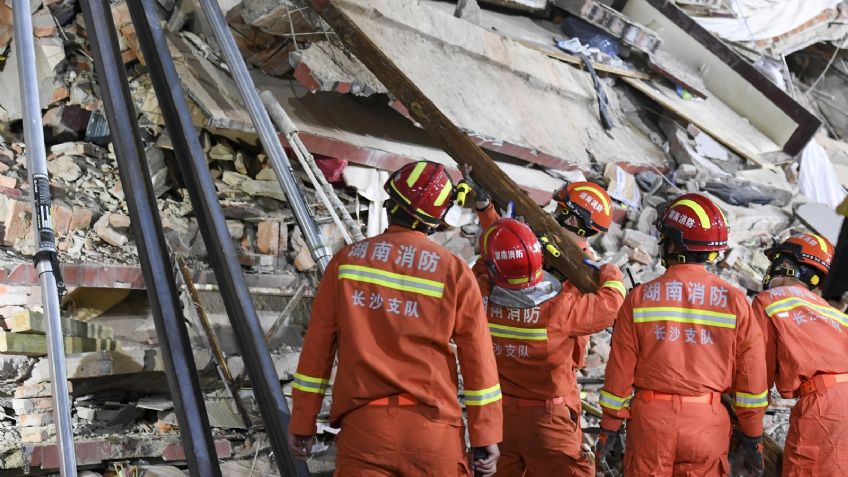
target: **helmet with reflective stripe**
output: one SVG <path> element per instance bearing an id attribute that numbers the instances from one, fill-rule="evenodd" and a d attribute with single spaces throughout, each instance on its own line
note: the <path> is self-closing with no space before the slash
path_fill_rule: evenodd
<path id="1" fill-rule="evenodd" d="M 559 206 L 557 220 L 564 227 L 581 236 L 590 236 L 599 232 L 604 233 L 608 231 L 612 218 L 612 201 L 604 188 L 592 182 L 582 181 L 569 184 L 556 191 L 553 198 Z M 579 226 L 575 227 L 564 222 L 572 215 L 577 217 Z"/>
<path id="2" fill-rule="evenodd" d="M 707 197 L 697 194 L 684 194 L 667 207 L 658 224 L 658 228 L 661 236 L 661 243 L 674 242 L 684 252 L 717 252 L 727 249 L 728 232 L 726 220 L 722 211 Z"/>
<path id="3" fill-rule="evenodd" d="M 428 161 L 420 161 L 405 165 L 391 175 L 383 187 L 394 202 L 415 219 L 430 227 L 435 227 L 441 224 L 445 215 L 453 202 L 453 184 L 443 165 Z"/>
<path id="4" fill-rule="evenodd" d="M 514 219 L 500 219 L 488 227 L 481 236 L 480 248 L 482 256 L 496 285 L 502 287 L 510 289 L 522 289 L 531 287 L 539 283 L 543 277 L 543 259 L 541 246 L 537 238 L 527 225 Z"/>
<path id="5" fill-rule="evenodd" d="M 834 252 L 834 247 L 827 239 L 819 235 L 808 233 L 802 233 L 789 238 L 782 243 L 764 251 L 770 261 L 774 261 L 784 255 L 788 255 L 795 259 L 797 263 L 813 267 L 824 274 L 829 272 L 831 262 Z"/>

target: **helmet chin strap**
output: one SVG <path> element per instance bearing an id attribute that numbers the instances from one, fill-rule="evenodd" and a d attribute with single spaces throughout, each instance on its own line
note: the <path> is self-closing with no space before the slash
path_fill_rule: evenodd
<path id="1" fill-rule="evenodd" d="M 820 285 L 823 278 L 818 270 L 803 264 L 799 264 L 793 259 L 785 255 L 778 257 L 772 262 L 763 279 L 763 285 L 764 289 L 769 289 L 772 282 L 775 278 L 782 277 L 787 277 L 797 279 L 806 285 L 810 291 Z"/>

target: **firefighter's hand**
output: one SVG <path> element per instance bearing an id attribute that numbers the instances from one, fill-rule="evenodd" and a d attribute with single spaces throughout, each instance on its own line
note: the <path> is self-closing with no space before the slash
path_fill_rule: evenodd
<path id="1" fill-rule="evenodd" d="M 491 202 L 489 193 L 482 187 L 474 181 L 470 174 L 472 170 L 471 166 L 467 165 L 463 165 L 461 169 L 462 171 L 463 178 L 462 182 L 468 185 L 473 193 L 476 203 L 477 210 L 484 210 Z"/>
<path id="2" fill-rule="evenodd" d="M 314 436 L 302 436 L 289 433 L 288 436 L 288 445 L 294 457 L 300 460 L 306 461 L 311 457 L 313 444 L 314 440 Z"/>
<path id="3" fill-rule="evenodd" d="M 596 466 L 596 469 L 601 469 L 603 468 L 602 464 L 612 451 L 616 449 L 620 445 L 621 437 L 619 432 L 610 431 L 602 428 L 594 450 Z"/>
<path id="4" fill-rule="evenodd" d="M 740 455 L 742 466 L 748 476 L 755 477 L 761 477 L 764 472 L 764 466 L 762 436 L 752 437 L 747 436 L 740 432 L 737 436 L 740 442 L 739 448 L 736 450 Z"/>
<path id="5" fill-rule="evenodd" d="M 500 457 L 500 453 L 497 444 L 492 444 L 481 448 L 478 448 L 486 452 L 486 458 L 477 458 L 473 461 L 474 475 L 476 477 L 489 477 L 494 475 L 497 470 L 497 461 Z"/>

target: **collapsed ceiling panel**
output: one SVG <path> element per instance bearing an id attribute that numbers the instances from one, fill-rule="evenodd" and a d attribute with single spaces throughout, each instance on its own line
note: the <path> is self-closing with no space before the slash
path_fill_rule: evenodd
<path id="1" fill-rule="evenodd" d="M 405 2 L 349 0 L 337 2 L 353 20 L 449 118 L 484 148 L 555 169 L 588 168 L 593 163 L 623 163 L 634 167 L 661 166 L 664 162 L 664 153 L 620 117 L 616 128 L 606 133 L 598 120 L 595 92 L 589 74 L 500 35 L 470 24 L 418 1 Z M 297 68 L 308 73 L 295 76 L 310 88 L 340 91 L 364 91 L 371 82 L 360 78 L 361 69 L 352 70 L 344 65 L 358 62 L 337 49 L 330 59 L 314 46 L 315 55 L 306 51 L 299 55 Z"/>

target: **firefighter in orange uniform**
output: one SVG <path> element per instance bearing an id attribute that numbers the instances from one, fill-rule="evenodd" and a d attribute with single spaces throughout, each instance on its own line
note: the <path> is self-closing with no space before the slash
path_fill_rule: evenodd
<path id="1" fill-rule="evenodd" d="M 735 391 L 735 405 L 743 442 L 740 449 L 746 469 L 755 474 L 762 472 L 762 420 L 768 402 L 763 338 L 744 293 L 705 270 L 705 263 L 716 260 L 718 252 L 727 248 L 727 228 L 723 213 L 707 198 L 697 194 L 684 194 L 667 208 L 658 224 L 663 258 L 668 268 L 663 276 L 632 289 L 621 309 L 614 327 L 611 354 L 600 399 L 604 414 L 601 424 L 602 432 L 596 447 L 596 460 L 599 466 L 619 441 L 619 432 L 624 420 L 628 419 L 625 473 L 628 477 L 649 476 L 724 476 L 730 471 L 727 458 L 731 428 L 729 417 L 719 398 L 722 392 Z"/>
<path id="2" fill-rule="evenodd" d="M 330 379 L 333 362 L 338 352 L 338 367 L 333 388 L 331 420 L 342 428 L 337 440 L 336 476 L 468 476 L 462 415 L 457 396 L 458 382 L 456 360 L 450 341 L 455 341 L 462 372 L 471 446 L 484 449 L 486 456 L 474 462 L 480 475 L 493 475 L 499 453 L 496 445 L 502 438 L 502 401 L 495 360 L 481 296 L 469 267 L 459 258 L 430 241 L 426 236 L 438 227 L 452 202 L 452 184 L 442 165 L 423 161 L 406 165 L 391 176 L 385 186 L 389 196 L 390 226 L 385 233 L 348 246 L 333 257 L 318 289 L 293 386 L 293 408 L 289 431 L 290 448 L 296 457 L 308 458 L 322 400 Z"/>
<path id="3" fill-rule="evenodd" d="M 572 360 L 576 345 L 575 337 L 591 334 L 611 325 L 626 293 L 619 270 L 612 264 L 603 265 L 600 270 L 601 286 L 597 293 L 583 294 L 568 282 L 564 283 L 543 269 L 543 258 L 540 243 L 528 226 L 513 219 L 499 219 L 493 207 L 485 202 L 485 192 L 469 180 L 476 193 L 481 223 L 485 228 L 481 235 L 480 246 L 481 256 L 473 268 L 486 306 L 504 398 L 504 433 L 497 476 L 594 476 L 594 464 L 581 452 L 582 434 L 579 418 L 581 406 Z"/>
<path id="4" fill-rule="evenodd" d="M 589 238 L 607 232 L 612 222 L 612 201 L 605 189 L 596 183 L 585 181 L 581 181 L 565 185 L 555 192 L 552 198 L 558 203 L 553 216 L 567 234 L 571 235 L 591 260 L 599 260 L 588 242 Z M 487 191 L 476 184 L 470 176 L 471 168 L 466 166 L 463 170 L 464 180 L 475 193 L 477 209 L 481 227 L 485 228 L 499 218 Z M 588 335 L 572 337 L 574 343 L 568 344 L 573 350 L 572 365 L 575 372 L 585 366 L 586 355 L 590 339 Z"/>
<path id="5" fill-rule="evenodd" d="M 848 476 L 848 378 L 848 316 L 828 304 L 821 296 L 821 286 L 829 270 L 834 248 L 824 237 L 804 232 L 765 252 L 772 262 L 764 280 L 764 290 L 753 300 L 753 309 L 765 337 L 769 388 L 774 382 L 783 398 L 799 398 L 791 412 L 789 430 L 784 449 L 783 476 Z"/>
<path id="6" fill-rule="evenodd" d="M 554 213 L 554 217 L 567 233 L 571 234 L 591 260 L 599 259 L 588 244 L 588 238 L 607 232 L 612 222 L 612 201 L 605 189 L 592 182 L 582 181 L 569 184 L 555 192 L 553 198 L 557 203 L 557 207 Z M 588 335 L 574 337 L 573 367 L 575 371 L 584 367 L 590 338 Z"/>

